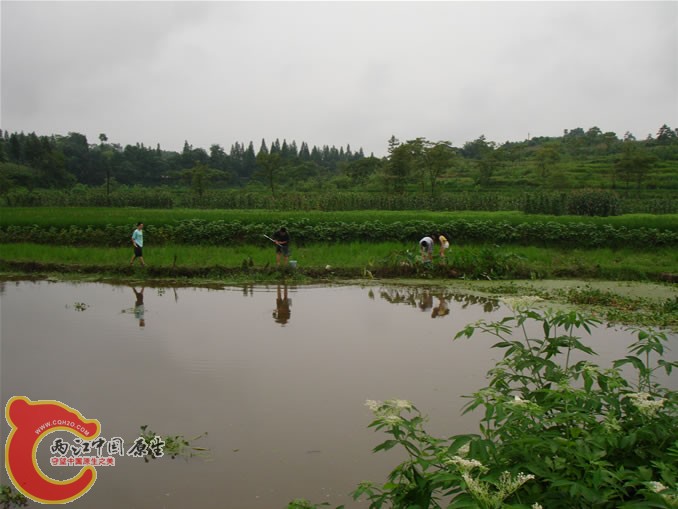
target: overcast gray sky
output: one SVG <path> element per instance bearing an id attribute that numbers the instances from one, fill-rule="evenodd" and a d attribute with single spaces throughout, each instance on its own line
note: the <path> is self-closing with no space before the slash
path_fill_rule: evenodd
<path id="1" fill-rule="evenodd" d="M 678 128 L 678 2 L 122 2 L 1 1 L 1 129 L 46 134 L 84 133 L 92 144 L 105 132 L 112 143 L 138 143 L 181 151 L 184 141 L 207 150 L 215 142 L 228 150 L 234 143 L 274 139 L 358 148 L 384 156 L 391 134 L 402 140 L 418 137 L 450 141 L 457 147 L 482 135 L 495 142 L 523 140 L 530 136 L 561 136 L 564 129 L 596 127 L 622 135 L 627 131 L 642 139 L 665 123 Z"/>

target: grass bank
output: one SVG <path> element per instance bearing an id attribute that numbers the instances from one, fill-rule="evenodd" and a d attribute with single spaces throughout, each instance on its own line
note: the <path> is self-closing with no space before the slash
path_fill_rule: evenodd
<path id="1" fill-rule="evenodd" d="M 427 279 L 477 279 L 481 280 L 518 279 L 587 278 L 596 279 L 654 281 L 662 279 L 662 274 L 678 274 L 678 252 L 670 247 L 644 251 L 629 249 L 569 249 L 511 246 L 502 247 L 483 245 L 456 246 L 449 251 L 444 263 L 422 264 L 415 246 L 393 242 L 371 243 L 349 242 L 345 243 L 316 243 L 292 248 L 291 258 L 298 262 L 298 269 L 285 275 L 300 278 L 361 278 L 419 277 Z M 38 244 L 0 244 L 0 271 L 5 273 L 60 272 L 85 272 L 91 274 L 143 277 L 143 273 L 156 278 L 188 277 L 247 280 L 278 279 L 281 273 L 275 269 L 274 248 L 249 245 L 223 247 L 178 245 L 148 246 L 144 252 L 148 266 L 144 272 L 138 267 L 130 268 L 131 248 L 54 246 Z"/>
<path id="2" fill-rule="evenodd" d="M 274 249 L 248 245 L 227 247 L 172 245 L 145 248 L 146 268 L 129 267 L 130 248 L 108 248 L 57 246 L 34 244 L 0 244 L 0 279 L 25 278 L 111 282 L 153 285 L 210 286 L 280 283 L 298 284 L 348 282 L 442 286 L 485 296 L 535 295 L 551 302 L 583 307 L 608 322 L 678 328 L 678 298 L 675 284 L 659 283 L 662 273 L 678 274 L 678 253 L 669 248 L 648 251 L 599 249 L 583 250 L 529 247 L 456 246 L 450 251 L 446 263 L 422 264 L 411 245 L 391 242 L 378 243 L 318 243 L 292 249 L 292 256 L 299 264 L 296 270 L 275 268 Z M 628 291 L 631 284 L 638 284 L 639 292 Z"/>

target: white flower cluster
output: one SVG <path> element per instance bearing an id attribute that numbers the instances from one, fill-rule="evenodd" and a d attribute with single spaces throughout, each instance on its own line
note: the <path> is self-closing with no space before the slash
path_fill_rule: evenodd
<path id="1" fill-rule="evenodd" d="M 600 373 L 600 368 L 596 364 L 589 362 L 585 362 L 582 371 L 583 371 L 589 374 L 594 375 Z"/>
<path id="2" fill-rule="evenodd" d="M 649 489 L 654 492 L 660 494 L 665 501 L 669 503 L 669 507 L 678 507 L 678 496 L 670 494 L 661 493 L 668 489 L 665 485 L 659 482 L 652 481 L 647 483 Z M 675 487 L 678 488 L 678 486 Z"/>
<path id="3" fill-rule="evenodd" d="M 641 393 L 633 393 L 628 395 L 629 398 L 633 406 L 643 415 L 650 417 L 654 417 L 663 406 L 665 400 L 661 398 L 653 399 L 651 395 L 642 391 Z"/>
<path id="4" fill-rule="evenodd" d="M 493 498 L 489 492 L 489 486 L 485 483 L 478 480 L 472 477 L 468 472 L 464 472 L 462 475 L 468 491 L 471 495 L 479 501 L 483 501 L 488 502 Z"/>
<path id="5" fill-rule="evenodd" d="M 481 505 L 488 507 L 502 507 L 503 501 L 528 481 L 534 479 L 534 475 L 530 474 L 519 473 L 515 478 L 508 472 L 503 472 L 500 476 L 498 482 L 493 486 L 488 483 L 479 480 L 472 477 L 467 471 L 461 474 L 468 491 Z"/>
<path id="6" fill-rule="evenodd" d="M 493 402 L 498 400 L 502 398 L 502 394 L 495 389 L 490 387 L 487 387 L 480 390 L 473 395 L 477 397 L 481 397 L 487 402 Z"/>
<path id="7" fill-rule="evenodd" d="M 543 507 L 542 505 L 538 503 L 534 503 L 531 507 L 531 509 L 543 509 Z"/>
<path id="8" fill-rule="evenodd" d="M 412 403 L 406 400 L 395 399 L 393 400 L 387 400 L 385 403 L 390 405 L 397 409 L 404 410 L 411 410 L 413 406 Z"/>
<path id="9" fill-rule="evenodd" d="M 535 476 L 531 474 L 518 473 L 514 479 L 509 472 L 504 472 L 500 475 L 498 487 L 499 490 L 498 495 L 503 500 L 516 491 L 524 484 L 530 480 L 534 480 Z"/>
<path id="10" fill-rule="evenodd" d="M 460 447 L 457 451 L 458 454 L 463 457 L 468 455 L 470 451 L 470 444 L 467 443 Z"/>
<path id="11" fill-rule="evenodd" d="M 366 400 L 365 405 L 366 406 L 374 413 L 378 411 L 382 404 L 382 402 L 377 400 Z"/>
<path id="12" fill-rule="evenodd" d="M 382 419 L 384 423 L 394 425 L 404 421 L 400 414 L 404 409 L 408 411 L 413 409 L 412 403 L 406 400 L 396 399 L 392 399 L 381 402 L 383 401 L 373 400 L 367 400 L 365 404 L 373 413 L 377 418 Z"/>
<path id="13" fill-rule="evenodd" d="M 386 423 L 391 425 L 398 424 L 403 421 L 402 417 L 398 416 L 400 415 L 396 415 L 390 414 L 392 415 L 384 415 L 382 416 L 382 420 Z"/>
<path id="14" fill-rule="evenodd" d="M 464 472 L 468 472 L 476 468 L 477 468 L 483 471 L 487 471 L 487 469 L 480 461 L 473 459 L 466 459 L 459 456 L 454 456 L 445 460 L 445 463 L 449 465 L 455 465 L 460 471 Z"/>
<path id="15" fill-rule="evenodd" d="M 515 406 L 523 406 L 528 404 L 529 402 L 525 400 L 523 400 L 520 396 L 516 395 L 514 396 L 514 400 L 509 402 L 511 404 Z"/>
<path id="16" fill-rule="evenodd" d="M 661 483 L 653 481 L 648 483 L 648 487 L 655 493 L 659 493 L 667 489 L 667 487 Z"/>
<path id="17" fill-rule="evenodd" d="M 520 297 L 505 297 L 500 300 L 510 309 L 515 312 L 526 310 L 532 308 L 536 302 L 542 301 L 543 299 L 537 296 L 524 296 Z"/>

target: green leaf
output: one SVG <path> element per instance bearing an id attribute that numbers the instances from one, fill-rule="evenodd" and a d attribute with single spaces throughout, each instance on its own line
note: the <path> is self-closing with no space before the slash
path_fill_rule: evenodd
<path id="1" fill-rule="evenodd" d="M 382 443 L 376 446 L 373 450 L 375 453 L 383 450 L 387 450 L 391 449 L 400 443 L 399 442 L 398 440 L 387 440 Z"/>
<path id="2" fill-rule="evenodd" d="M 633 356 L 627 356 L 623 359 L 614 360 L 613 365 L 616 369 L 617 368 L 630 363 L 635 367 L 640 370 L 644 370 L 645 366 L 642 360 L 637 357 Z"/>

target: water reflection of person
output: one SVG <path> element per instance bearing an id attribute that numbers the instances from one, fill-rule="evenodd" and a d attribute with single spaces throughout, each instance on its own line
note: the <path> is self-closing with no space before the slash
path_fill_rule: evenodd
<path id="1" fill-rule="evenodd" d="M 145 327 L 144 310 L 144 293 L 145 287 L 142 287 L 140 291 L 137 291 L 135 287 L 132 287 L 135 297 L 134 312 L 135 318 L 139 320 L 139 327 Z"/>
<path id="2" fill-rule="evenodd" d="M 285 285 L 281 295 L 281 285 L 278 285 L 277 288 L 276 309 L 272 315 L 276 323 L 280 323 L 282 325 L 286 324 L 289 320 L 291 316 L 290 303 L 288 296 L 288 290 L 287 285 Z"/>
<path id="3" fill-rule="evenodd" d="M 447 302 L 443 296 L 438 296 L 438 301 L 439 301 L 438 305 L 432 309 L 431 318 L 442 317 L 448 315 L 450 311 L 447 305 Z"/>
<path id="4" fill-rule="evenodd" d="M 433 296 L 428 290 L 424 290 L 419 303 L 419 307 L 421 311 L 426 311 L 433 307 Z"/>

